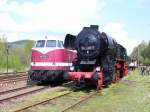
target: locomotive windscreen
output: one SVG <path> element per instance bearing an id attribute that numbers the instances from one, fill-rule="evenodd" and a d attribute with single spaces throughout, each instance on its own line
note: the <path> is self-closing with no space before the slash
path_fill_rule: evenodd
<path id="1" fill-rule="evenodd" d="M 56 40 L 47 40 L 46 47 L 56 47 Z"/>
<path id="2" fill-rule="evenodd" d="M 45 44 L 45 40 L 38 40 L 36 43 L 36 47 L 44 47 Z"/>

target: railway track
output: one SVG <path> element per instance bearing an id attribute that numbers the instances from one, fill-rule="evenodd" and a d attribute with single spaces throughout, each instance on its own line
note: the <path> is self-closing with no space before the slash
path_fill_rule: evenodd
<path id="1" fill-rule="evenodd" d="M 3 82 L 16 81 L 14 80 L 18 81 L 17 80 L 27 79 L 27 75 L 22 75 L 22 76 L 10 78 L 1 79 L 0 81 Z"/>
<path id="2" fill-rule="evenodd" d="M 4 73 L 0 73 L 0 75 L 7 74 L 13 74 L 22 73 L 26 73 L 26 71 L 22 72 L 24 71 L 20 72 L 10 72 L 6 73 L 6 72 Z"/>
<path id="3" fill-rule="evenodd" d="M 96 95 L 97 95 L 97 92 L 94 93 L 89 95 L 82 98 L 80 98 L 82 99 L 78 101 L 72 105 L 67 107 L 60 112 L 65 112 L 73 108 L 77 105 L 78 105 L 83 102 Z"/>
<path id="4" fill-rule="evenodd" d="M 49 88 L 52 88 L 49 86 L 35 86 L 31 85 L 33 86 L 25 86 L 13 89 L 9 90 L 3 91 L 0 92 L 0 103 L 6 101 L 16 98 L 26 95 L 39 91 Z M 74 82 L 71 81 L 63 84 L 61 85 L 65 86 L 68 86 L 72 84 Z M 31 90 L 26 90 L 29 89 Z M 53 88 L 55 88 L 54 86 Z"/>
<path id="5" fill-rule="evenodd" d="M 32 86 L 25 86 L 21 87 L 13 89 L 2 91 L 0 91 L 0 95 L 3 95 L 9 93 L 14 92 L 25 89 L 30 87 Z"/>
<path id="6" fill-rule="evenodd" d="M 1 94 L 0 99 L 0 103 L 5 102 L 3 101 L 8 101 L 12 99 L 19 98 L 19 97 L 27 95 L 33 93 L 43 90 L 49 88 L 48 86 L 44 87 L 46 86 L 38 86 L 34 87 L 36 86 L 31 87 L 27 86 L 27 87 L 18 88 L 13 90 L 11 90 L 0 92 L 0 96 Z"/>
<path id="7" fill-rule="evenodd" d="M 1 78 L 0 79 L 0 87 L 4 86 L 5 84 L 6 86 L 11 83 L 15 84 L 16 82 L 21 81 L 27 80 L 28 76 L 25 74 L 21 74 L 19 75 L 15 75 L 11 77 L 10 75 L 10 77 L 8 76 L 4 78 L 5 77 Z"/>
<path id="8" fill-rule="evenodd" d="M 67 102 L 65 103 L 70 102 L 74 102 L 72 103 L 71 104 L 70 106 L 70 103 L 64 108 L 63 107 L 60 111 L 59 109 L 59 112 L 64 112 L 68 111 L 68 110 L 73 108 L 77 105 L 83 102 L 84 101 L 85 101 L 93 96 L 97 95 L 97 92 L 93 92 L 82 96 L 82 97 L 79 98 L 78 95 L 76 98 L 75 96 L 76 92 L 72 91 L 65 93 L 58 96 L 56 96 L 52 98 L 47 99 L 40 102 L 35 103 L 31 105 L 26 106 L 17 110 L 12 111 L 15 112 L 29 111 L 27 110 L 30 109 L 31 109 L 37 106 L 42 105 L 51 105 L 51 103 L 53 107 L 55 105 L 57 109 L 58 105 L 57 107 L 56 105 L 62 103 L 61 105 L 64 105 L 64 102 Z M 68 99 L 70 100 L 72 101 L 68 101 Z M 73 96 L 71 95 L 72 93 L 73 95 Z M 65 100 L 67 101 L 64 101 Z"/>
<path id="9" fill-rule="evenodd" d="M 24 72 L 15 72 L 17 73 L 12 72 L 10 73 L 0 73 L 0 79 L 4 79 L 9 78 L 18 77 L 22 75 L 26 75 L 28 73 Z"/>

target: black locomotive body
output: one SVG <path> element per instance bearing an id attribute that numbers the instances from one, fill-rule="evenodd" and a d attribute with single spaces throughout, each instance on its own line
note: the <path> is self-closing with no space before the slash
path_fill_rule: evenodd
<path id="1" fill-rule="evenodd" d="M 92 25 L 89 27 L 84 27 L 82 30 L 77 36 L 69 35 L 66 36 L 66 40 L 67 40 L 71 39 L 75 41 L 69 41 L 67 42 L 72 42 L 67 44 L 73 46 L 71 47 L 77 50 L 77 58 L 75 62 L 73 62 L 73 66 L 71 67 L 70 68 L 70 72 L 68 73 L 70 78 L 78 83 L 78 84 L 83 83 L 90 83 L 91 81 L 97 84 L 99 87 L 103 85 L 107 85 L 114 81 L 118 80 L 127 74 L 128 71 L 126 63 L 126 56 L 127 58 L 126 50 L 123 46 L 117 43 L 113 38 L 109 37 L 106 33 L 102 32 L 102 33 L 98 31 L 98 26 L 96 25 Z"/>

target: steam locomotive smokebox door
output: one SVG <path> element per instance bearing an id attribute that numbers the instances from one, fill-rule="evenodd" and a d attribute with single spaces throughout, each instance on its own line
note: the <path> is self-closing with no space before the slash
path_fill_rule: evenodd
<path id="1" fill-rule="evenodd" d="M 98 25 L 92 25 L 89 27 L 84 27 L 81 32 L 77 35 L 76 44 L 76 48 L 80 57 L 82 58 L 86 58 L 91 59 L 89 58 L 94 58 L 99 54 L 100 50 L 100 44 L 101 46 L 100 38 L 101 40 L 100 34 L 98 30 Z"/>

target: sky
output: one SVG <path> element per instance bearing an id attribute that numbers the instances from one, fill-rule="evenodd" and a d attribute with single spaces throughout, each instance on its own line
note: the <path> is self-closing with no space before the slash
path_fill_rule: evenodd
<path id="1" fill-rule="evenodd" d="M 149 41 L 150 39 L 150 13 L 149 15 L 150 9 L 150 0 L 0 0 L 0 38 L 5 37 L 10 42 L 27 39 L 37 40 L 38 39 L 43 39 L 46 35 L 50 37 L 59 38 L 63 40 L 66 34 L 69 33 L 76 35 L 81 31 L 84 26 L 88 26 L 92 24 L 99 25 L 99 32 L 106 32 L 110 36 L 114 38 L 117 42 L 123 45 L 127 49 L 127 53 L 130 54 L 135 46 L 137 46 L 142 40 Z"/>

